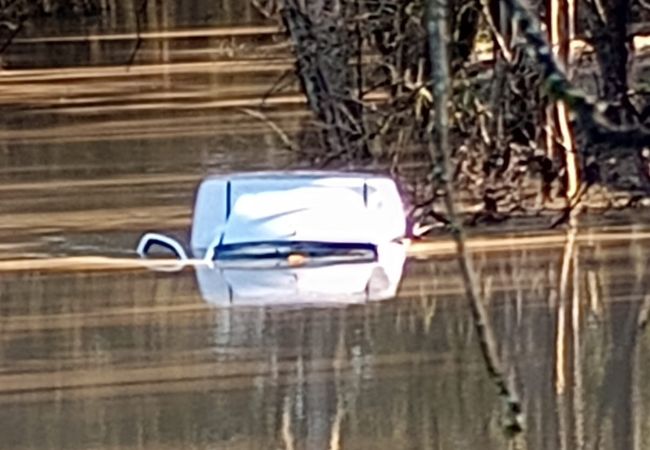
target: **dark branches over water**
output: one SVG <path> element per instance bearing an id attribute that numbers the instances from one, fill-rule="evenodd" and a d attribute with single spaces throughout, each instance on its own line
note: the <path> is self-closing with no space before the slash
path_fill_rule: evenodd
<path id="1" fill-rule="evenodd" d="M 549 95 L 554 99 L 564 101 L 574 113 L 580 126 L 592 142 L 605 142 L 612 147 L 631 147 L 637 149 L 650 146 L 650 130 L 640 125 L 632 126 L 618 126 L 609 121 L 603 113 L 609 106 L 605 103 L 592 99 L 573 85 L 555 59 L 538 21 L 530 11 L 524 0 L 502 0 L 512 11 L 514 20 L 519 23 L 522 32 L 527 40 L 529 53 L 537 60 L 543 71 L 543 79 Z"/>
<path id="2" fill-rule="evenodd" d="M 361 54 L 361 43 L 349 25 L 350 19 L 357 11 L 355 1 L 314 0 L 309 2 L 294 0 L 285 0 L 280 11 L 284 23 L 293 43 L 296 60 L 296 71 L 311 110 L 315 113 L 321 126 L 322 145 L 327 154 L 324 160 L 339 158 L 349 161 L 357 161 L 367 159 L 369 155 L 363 118 L 363 105 L 361 101 L 357 68 L 362 63 L 358 61 L 354 67 L 348 63 L 354 59 L 359 59 Z"/>
<path id="3" fill-rule="evenodd" d="M 484 207 L 477 213 L 475 223 L 496 223 L 517 215 L 553 209 L 580 190 L 569 187 L 569 179 L 590 186 L 597 182 L 605 187 L 595 204 L 607 205 L 608 194 L 647 195 L 650 191 L 649 157 L 650 132 L 641 113 L 632 121 L 622 111 L 626 99 L 604 95 L 601 102 L 577 89 L 550 47 L 545 32 L 538 23 L 539 10 L 530 10 L 526 0 L 448 0 L 450 74 L 454 77 L 449 100 L 455 108 L 447 126 L 454 168 L 452 182 L 464 205 L 482 202 Z M 286 0 L 265 5 L 266 14 L 278 9 L 294 48 L 296 73 L 318 125 L 319 146 L 314 140 L 308 142 L 315 164 L 365 165 L 369 159 L 407 179 L 412 203 L 440 206 L 444 203 L 427 158 L 432 105 L 431 65 L 425 26 L 426 0 L 383 1 L 353 0 Z M 595 47 L 596 62 L 574 61 L 576 81 L 585 81 L 585 68 L 598 73 L 594 81 L 598 88 L 621 70 L 604 70 L 602 63 L 608 49 L 598 45 L 611 34 L 609 28 L 599 31 L 597 42 L 589 37 L 593 34 L 584 9 L 575 18 L 581 25 L 579 37 Z M 548 128 L 548 107 L 558 101 L 564 102 L 576 127 L 568 127 L 572 158 L 561 158 L 563 145 Z M 432 206 L 415 209 L 414 221 L 440 225 Z M 637 95 L 631 101 L 644 112 L 644 97 Z M 638 84 L 631 76 L 630 87 Z"/>
<path id="4" fill-rule="evenodd" d="M 0 29 L 3 28 L 8 31 L 6 38 L 4 38 L 4 41 L 0 42 L 0 55 L 2 55 L 10 45 L 15 37 L 21 32 L 23 26 L 24 20 L 22 20 L 17 23 L 5 21 L 0 21 Z"/>
<path id="5" fill-rule="evenodd" d="M 78 19 L 100 15 L 103 7 L 101 0 L 0 0 L 0 54 L 4 53 L 12 43 L 14 39 L 24 28 L 25 24 L 34 19 L 43 18 L 73 18 Z"/>
<path id="6" fill-rule="evenodd" d="M 448 48 L 449 39 L 448 20 L 449 5 L 446 0 L 428 0 L 426 17 L 429 45 L 435 114 L 434 119 L 435 142 L 431 141 L 430 149 L 432 161 L 437 169 L 433 175 L 442 177 L 442 184 L 445 190 L 444 201 L 448 213 L 449 225 L 457 247 L 457 256 L 465 288 L 465 294 L 470 304 L 475 327 L 478 335 L 482 353 L 488 371 L 507 407 L 507 418 L 505 427 L 508 432 L 514 434 L 523 431 L 522 407 L 514 388 L 509 382 L 498 353 L 496 341 L 489 316 L 481 299 L 474 269 L 466 248 L 464 230 L 458 218 L 455 202 L 454 188 L 451 178 L 454 168 L 451 158 L 449 135 L 449 110 L 451 83 Z"/>

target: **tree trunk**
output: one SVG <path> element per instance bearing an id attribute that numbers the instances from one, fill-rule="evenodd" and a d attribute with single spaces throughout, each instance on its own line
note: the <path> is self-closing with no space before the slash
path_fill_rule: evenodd
<path id="1" fill-rule="evenodd" d="M 569 202 L 578 192 L 579 178 L 575 144 L 569 116 L 569 111 L 565 103 L 560 101 L 550 103 L 547 109 L 547 150 L 550 158 L 557 154 L 561 154 L 565 165 L 564 189 L 566 198 Z M 555 58 L 564 68 L 569 78 L 571 78 L 572 68 L 572 63 L 570 43 L 575 37 L 575 5 L 574 0 L 546 0 L 546 18 L 549 40 Z"/>
<path id="2" fill-rule="evenodd" d="M 451 232 L 456 244 L 456 254 L 465 290 L 465 294 L 469 304 L 484 361 L 489 374 L 496 386 L 500 395 L 507 405 L 507 415 L 504 422 L 504 427 L 507 432 L 513 434 L 523 431 L 523 422 L 521 406 L 513 387 L 506 377 L 506 372 L 499 356 L 496 338 L 493 331 L 490 317 L 480 296 L 476 276 L 471 257 L 467 252 L 464 231 L 457 214 L 452 176 L 455 171 L 453 165 L 449 137 L 450 120 L 449 105 L 451 98 L 451 87 L 450 60 L 448 48 L 450 40 L 449 29 L 449 21 L 450 7 L 449 0 L 427 0 L 426 8 L 427 12 L 426 21 L 428 36 L 434 104 L 433 130 L 435 134 L 430 147 L 432 162 L 439 167 L 432 172 L 434 178 L 440 174 L 445 191 L 444 200 L 448 215 Z"/>
<path id="3" fill-rule="evenodd" d="M 585 0 L 585 15 L 588 23 L 602 78 L 601 91 L 601 98 L 616 107 L 607 113 L 608 118 L 616 123 L 626 123 L 632 118 L 629 114 L 631 111 L 627 96 L 628 86 L 628 60 L 629 56 L 628 37 L 628 19 L 631 0 Z"/>
<path id="4" fill-rule="evenodd" d="M 327 153 L 326 161 L 341 159 L 349 161 L 358 161 L 369 156 L 362 119 L 363 109 L 359 98 L 357 74 L 351 61 L 360 54 L 359 43 L 345 21 L 353 12 L 354 0 L 286 0 L 281 12 L 284 23 L 293 42 L 298 76 L 310 108 L 322 124 L 322 144 Z"/>

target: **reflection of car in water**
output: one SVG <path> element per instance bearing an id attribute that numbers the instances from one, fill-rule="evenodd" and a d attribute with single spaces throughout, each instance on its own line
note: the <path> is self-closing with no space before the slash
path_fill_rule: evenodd
<path id="1" fill-rule="evenodd" d="M 218 263 L 213 266 L 198 266 L 196 270 L 197 278 L 202 297 L 210 303 L 220 305 L 250 305 L 273 304 L 277 305 L 300 304 L 347 304 L 386 299 L 394 297 L 401 279 L 405 255 L 404 247 L 396 242 L 382 247 L 379 252 L 379 258 L 371 260 L 320 263 L 312 264 L 308 262 L 298 267 L 293 267 L 288 264 L 268 265 L 252 264 L 248 261 L 227 263 Z"/>
<path id="2" fill-rule="evenodd" d="M 309 171 L 305 172 L 262 172 L 209 177 L 202 182 L 197 192 L 190 243 L 190 256 L 205 263 L 197 265 L 197 275 L 202 293 L 209 301 L 219 304 L 258 302 L 357 302 L 394 296 L 401 274 L 405 255 L 400 240 L 404 237 L 406 224 L 403 206 L 398 190 L 393 180 L 385 176 L 359 173 Z M 189 260 L 188 254 L 180 243 L 166 236 L 147 232 L 138 244 L 138 254 L 146 257 L 156 245 L 173 251 L 181 260 Z"/>

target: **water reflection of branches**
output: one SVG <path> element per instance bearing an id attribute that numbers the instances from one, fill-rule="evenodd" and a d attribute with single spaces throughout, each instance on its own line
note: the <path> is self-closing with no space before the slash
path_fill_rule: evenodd
<path id="1" fill-rule="evenodd" d="M 92 17 L 101 14 L 104 10 L 109 8 L 108 5 L 97 0 L 86 0 L 82 1 L 72 0 L 7 0 L 5 1 L 0 1 L 0 55 L 4 53 L 21 31 L 23 31 L 25 24 L 34 19 L 46 17 L 73 17 L 79 19 L 87 17 Z"/>
<path id="2" fill-rule="evenodd" d="M 139 5 L 134 10 L 135 21 L 136 29 L 136 40 L 133 48 L 127 61 L 127 69 L 132 66 L 143 41 L 141 33 L 142 29 L 142 22 L 146 20 L 146 11 L 148 0 L 141 0 Z"/>
<path id="3" fill-rule="evenodd" d="M 2 55 L 13 41 L 15 37 L 19 34 L 23 27 L 24 19 L 16 23 L 7 21 L 0 21 L 0 31 L 3 27 L 8 31 L 8 35 L 3 42 L 0 43 L 0 55 Z"/>
<path id="4" fill-rule="evenodd" d="M 559 281 L 556 314 L 555 355 L 555 380 L 554 384 L 557 404 L 558 426 L 558 431 L 561 450 L 566 450 L 570 441 L 568 437 L 567 424 L 566 396 L 567 372 L 569 334 L 572 330 L 575 336 L 579 331 L 571 328 L 567 320 L 568 294 L 570 284 L 576 290 L 576 285 L 572 283 L 573 279 L 570 275 L 572 268 L 576 268 L 577 255 L 576 244 L 576 229 L 573 225 L 567 232 L 566 242 L 563 250 Z"/>
<path id="5" fill-rule="evenodd" d="M 286 149 L 292 152 L 298 152 L 298 147 L 294 141 L 290 138 L 284 130 L 261 111 L 254 110 L 246 108 L 241 108 L 240 111 L 263 122 L 276 134 L 283 144 Z"/>
<path id="6" fill-rule="evenodd" d="M 617 442 L 621 448 L 637 448 L 638 434 L 633 431 L 638 418 L 634 409 L 635 397 L 639 337 L 644 325 L 644 309 L 647 305 L 646 258 L 644 248 L 632 239 L 625 255 L 631 255 L 630 265 L 632 278 L 622 278 L 615 267 L 605 263 L 611 261 L 612 250 L 604 248 L 607 244 L 596 241 L 588 245 L 589 252 L 577 244 L 578 231 L 573 228 L 568 230 L 558 277 L 558 296 L 555 308 L 555 384 L 560 444 L 560 448 L 571 448 L 572 443 L 579 448 L 603 448 Z M 590 403 L 597 408 L 589 410 Z M 587 294 L 581 294 L 583 287 Z"/>

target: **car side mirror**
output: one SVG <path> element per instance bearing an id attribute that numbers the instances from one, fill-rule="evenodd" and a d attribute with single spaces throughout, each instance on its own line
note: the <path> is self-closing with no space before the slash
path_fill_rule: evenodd
<path id="1" fill-rule="evenodd" d="M 187 260 L 188 258 L 186 251 L 178 241 L 170 237 L 156 233 L 146 233 L 141 237 L 136 250 L 139 256 L 144 258 L 148 257 L 151 250 L 156 246 L 161 247 L 174 253 L 177 258 L 181 260 Z"/>

